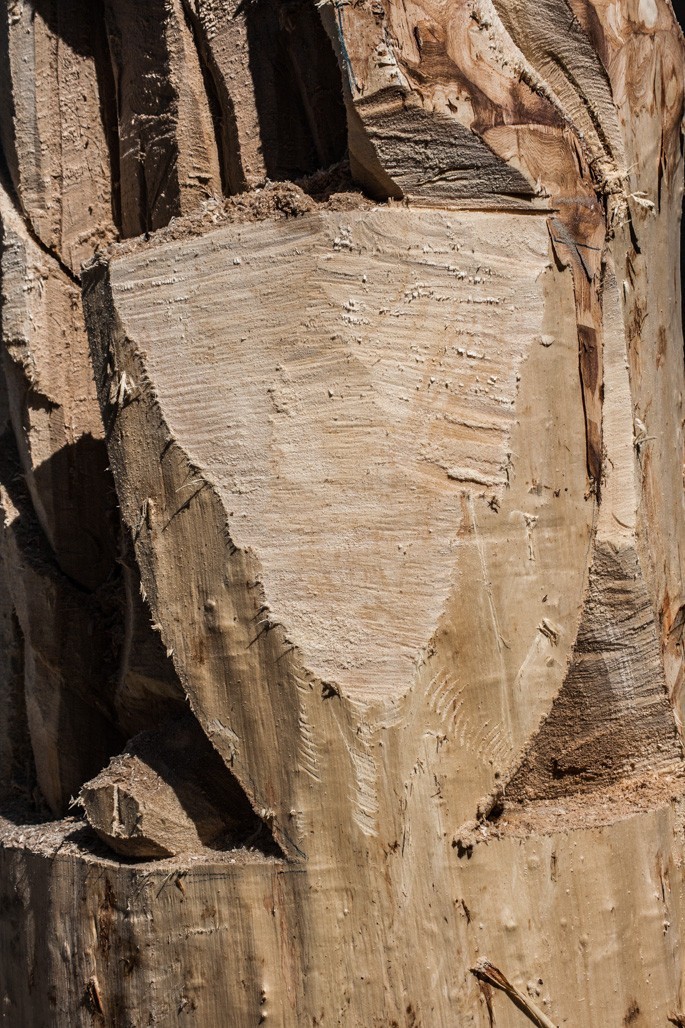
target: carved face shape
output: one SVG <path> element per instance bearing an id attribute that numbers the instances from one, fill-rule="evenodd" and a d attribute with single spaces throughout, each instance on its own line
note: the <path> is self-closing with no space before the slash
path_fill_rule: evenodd
<path id="1" fill-rule="evenodd" d="M 113 277 L 117 308 L 128 336 L 142 352 L 172 434 L 221 495 L 234 545 L 254 552 L 261 565 L 267 603 L 315 675 L 357 700 L 396 699 L 408 689 L 455 585 L 465 603 L 471 590 L 460 574 L 459 538 L 472 530 L 468 505 L 500 504 L 507 477 L 520 374 L 532 346 L 540 347 L 549 236 L 543 218 L 363 210 L 225 229 L 212 241 L 160 248 L 151 279 L 145 255 L 125 261 Z M 147 312 L 164 304 L 170 314 L 153 323 Z M 179 259 L 197 249 L 195 260 Z"/>

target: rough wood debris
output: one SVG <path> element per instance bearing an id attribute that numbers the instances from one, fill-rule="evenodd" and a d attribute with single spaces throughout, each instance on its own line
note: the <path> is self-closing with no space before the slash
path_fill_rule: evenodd
<path id="1" fill-rule="evenodd" d="M 8 0 L 0 13 L 0 433 L 0 693 L 4 716 L 0 725 L 0 988 L 3 1018 L 12 1025 L 463 1026 L 680 1024 L 685 1007 L 684 522 L 684 367 L 678 270 L 683 164 L 683 38 L 667 0 L 404 0 L 323 0 Z"/>

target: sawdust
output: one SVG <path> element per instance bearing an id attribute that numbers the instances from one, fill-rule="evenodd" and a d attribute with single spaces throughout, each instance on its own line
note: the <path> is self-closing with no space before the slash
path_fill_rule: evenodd
<path id="1" fill-rule="evenodd" d="M 473 843 L 504 837 L 526 838 L 533 835 L 567 834 L 576 830 L 601 828 L 646 812 L 679 802 L 685 793 L 685 770 L 668 773 L 651 772 L 632 779 L 617 782 L 596 790 L 592 795 L 582 792 L 555 799 L 539 800 L 533 803 L 524 803 L 505 799 L 494 819 L 482 821 L 472 833 Z"/>
<path id="2" fill-rule="evenodd" d="M 346 161 L 295 182 L 289 181 L 269 182 L 252 190 L 227 197 L 209 195 L 195 211 L 182 217 L 172 218 L 168 225 L 154 232 L 110 244 L 106 249 L 97 251 L 95 255 L 120 256 L 139 251 L 153 238 L 156 243 L 165 243 L 200 236 L 214 228 L 237 223 L 249 223 L 295 218 L 320 211 L 349 211 L 363 208 L 371 209 L 379 205 L 353 187 Z"/>

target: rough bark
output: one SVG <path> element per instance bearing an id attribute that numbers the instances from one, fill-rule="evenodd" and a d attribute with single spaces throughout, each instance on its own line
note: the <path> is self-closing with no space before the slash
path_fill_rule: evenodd
<path id="1" fill-rule="evenodd" d="M 12 1 L 3 13 L 2 383 L 0 694 L 7 717 L 0 734 L 4 922 L 0 926 L 3 1016 L 19 1024 L 378 1025 L 646 1025 L 685 1023 L 685 910 L 683 712 L 684 372 L 679 273 L 683 162 L 683 40 L 667 0 L 544 0 L 331 4 L 102 0 L 88 16 L 80 3 Z"/>

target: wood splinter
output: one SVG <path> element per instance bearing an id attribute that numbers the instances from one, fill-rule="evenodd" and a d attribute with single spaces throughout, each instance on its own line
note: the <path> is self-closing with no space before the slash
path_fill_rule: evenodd
<path id="1" fill-rule="evenodd" d="M 482 958 L 475 967 L 471 968 L 471 972 L 478 980 L 505 992 L 516 1006 L 528 1017 L 531 1022 L 540 1028 L 558 1028 L 555 1024 L 541 1011 L 533 1001 L 508 981 L 504 974 L 486 958 Z"/>

